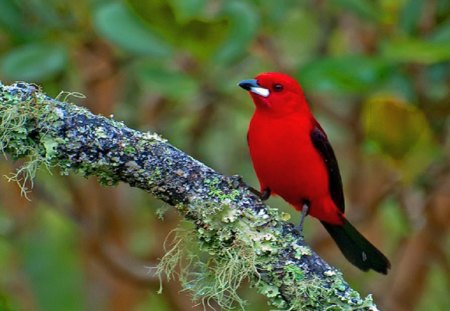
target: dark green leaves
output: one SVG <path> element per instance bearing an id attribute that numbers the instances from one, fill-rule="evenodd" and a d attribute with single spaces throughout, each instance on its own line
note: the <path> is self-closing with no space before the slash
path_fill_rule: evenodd
<path id="1" fill-rule="evenodd" d="M 83 298 L 83 284 L 80 251 L 77 240 L 78 231 L 73 227 L 73 223 L 67 218 L 47 208 L 41 208 L 33 214 L 37 219 L 34 227 L 22 235 L 18 245 L 19 251 L 18 255 L 22 258 L 21 263 L 26 272 L 29 287 L 33 292 L 39 310 L 54 311 L 75 311 L 85 309 Z"/>
<path id="2" fill-rule="evenodd" d="M 206 4 L 206 0 L 171 0 L 170 2 L 174 10 L 177 20 L 181 23 L 185 23 L 189 21 L 200 13 Z"/>
<path id="3" fill-rule="evenodd" d="M 20 30 L 24 27 L 20 23 L 23 22 L 21 14 L 17 5 L 14 3 L 10 1 L 0 1 L 0 24 L 5 26 L 11 30 Z"/>
<path id="4" fill-rule="evenodd" d="M 405 33 L 412 33 L 418 25 L 419 20 L 422 13 L 422 9 L 424 4 L 424 0 L 408 0 L 404 6 L 400 15 L 399 26 Z"/>
<path id="5" fill-rule="evenodd" d="M 382 53 L 388 60 L 402 62 L 414 62 L 424 64 L 432 64 L 450 59 L 450 41 L 444 42 L 428 41 L 410 38 L 411 39 L 401 39 L 386 43 L 382 46 Z"/>
<path id="6" fill-rule="evenodd" d="M 94 12 L 94 24 L 98 32 L 104 37 L 125 50 L 134 54 L 157 57 L 162 57 L 170 55 L 171 51 L 170 47 L 152 31 L 150 27 L 132 11 L 122 3 L 118 2 L 113 2 L 101 6 Z"/>
<path id="7" fill-rule="evenodd" d="M 362 115 L 362 123 L 364 132 L 366 136 L 368 145 L 373 144 L 374 149 L 385 156 L 387 160 L 401 172 L 405 181 L 411 181 L 425 170 L 434 157 L 436 152 L 436 146 L 432 131 L 424 113 L 416 107 L 396 97 L 390 96 L 378 96 L 370 98 L 363 106 Z"/>
<path id="8" fill-rule="evenodd" d="M 0 65 L 0 69 L 3 76 L 7 79 L 13 80 L 36 81 L 42 81 L 50 78 L 62 71 L 66 64 L 67 60 L 67 55 L 66 51 L 63 47 L 44 43 L 33 43 L 28 45 L 22 46 L 14 49 L 5 55 Z"/>
<path id="9" fill-rule="evenodd" d="M 315 61 L 305 66 L 300 70 L 299 77 L 303 88 L 318 91 L 326 91 L 339 93 L 356 92 L 362 92 L 366 91 L 384 79 L 389 69 L 389 65 L 381 60 L 364 56 L 352 55 L 336 58 L 326 58 Z"/>
<path id="10" fill-rule="evenodd" d="M 190 98 L 195 92 L 197 88 L 197 84 L 193 78 L 178 71 L 172 70 L 158 64 L 144 63 L 138 63 L 135 67 L 139 80 L 145 89 L 152 90 L 152 93 L 156 93 L 161 94 L 169 98 L 174 99 L 186 100 L 186 98 Z"/>
<path id="11" fill-rule="evenodd" d="M 229 63 L 234 60 L 238 56 L 243 54 L 251 41 L 255 36 L 259 21 L 254 9 L 248 4 L 244 2 L 232 1 L 226 3 L 224 14 L 229 18 L 230 28 L 227 38 L 219 47 L 215 59 L 217 62 L 224 63 Z"/>
<path id="12" fill-rule="evenodd" d="M 335 3 L 341 7 L 354 13 L 364 20 L 379 21 L 381 16 L 381 11 L 378 5 L 379 2 L 375 1 L 365 0 L 334 0 Z"/>

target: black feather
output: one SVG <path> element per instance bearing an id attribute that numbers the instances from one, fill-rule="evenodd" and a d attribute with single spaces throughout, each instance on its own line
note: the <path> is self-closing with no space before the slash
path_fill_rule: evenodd
<path id="1" fill-rule="evenodd" d="M 318 123 L 317 123 L 310 135 L 313 144 L 316 149 L 321 155 L 325 163 L 328 172 L 329 180 L 329 189 L 332 199 L 341 212 L 344 213 L 345 211 L 345 203 L 344 199 L 342 182 L 337 160 L 331 145 L 329 142 L 325 133 Z"/>
<path id="2" fill-rule="evenodd" d="M 321 221 L 324 226 L 334 240 L 345 257 L 354 265 L 364 271 L 372 269 L 385 275 L 390 267 L 390 262 L 382 253 L 351 225 L 349 221 L 342 215 L 343 225 L 337 225 L 328 223 Z M 343 214 L 345 210 L 345 204 L 341 177 L 337 161 L 333 150 L 324 131 L 316 121 L 315 126 L 311 132 L 310 136 L 313 144 L 316 149 L 321 155 L 327 169 L 329 180 L 329 189 L 332 200 Z"/>
<path id="3" fill-rule="evenodd" d="M 351 223 L 343 217 L 343 225 L 336 225 L 323 222 L 322 223 L 334 240 L 348 261 L 360 269 L 365 271 L 372 269 L 385 275 L 390 267 L 390 262 L 382 253 L 351 225 Z"/>

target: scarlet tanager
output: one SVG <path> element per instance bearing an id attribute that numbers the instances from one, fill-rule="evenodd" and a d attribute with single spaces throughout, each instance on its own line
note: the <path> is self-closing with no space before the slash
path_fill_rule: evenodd
<path id="1" fill-rule="evenodd" d="M 347 259 L 354 265 L 364 271 L 372 269 L 385 275 L 390 267 L 389 260 L 349 223 L 344 214 L 345 206 L 342 183 L 337 161 L 333 150 L 323 129 L 311 113 L 300 85 L 290 76 L 280 73 L 261 73 L 254 79 L 243 80 L 238 85 L 250 93 L 256 108 L 250 123 L 247 137 L 252 163 L 260 184 L 261 198 L 266 199 L 271 195 L 279 195 L 297 210 L 302 211 L 300 230 L 305 216 L 310 215 L 320 220 Z"/>

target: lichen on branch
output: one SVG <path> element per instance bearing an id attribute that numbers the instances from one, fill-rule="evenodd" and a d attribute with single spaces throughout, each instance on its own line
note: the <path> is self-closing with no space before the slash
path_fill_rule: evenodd
<path id="1" fill-rule="evenodd" d="M 237 295 L 237 290 L 245 280 L 260 293 L 267 297 L 270 304 L 278 310 L 377 310 L 370 295 L 364 299 L 345 282 L 340 272 L 331 267 L 307 246 L 302 237 L 277 209 L 271 208 L 259 200 L 239 178 L 223 176 L 174 147 L 154 133 L 136 131 L 113 119 L 95 115 L 85 109 L 69 103 L 48 97 L 32 84 L 18 83 L 7 86 L 0 83 L 0 150 L 6 155 L 14 159 L 27 158 L 27 162 L 14 177 L 18 179 L 32 180 L 39 165 L 49 168 L 57 167 L 62 174 L 78 174 L 84 176 L 97 176 L 100 183 L 110 186 L 123 182 L 143 190 L 175 207 L 192 226 L 187 238 L 177 238 L 159 265 L 159 273 L 172 277 L 175 266 L 181 263 L 184 271 L 180 277 L 185 288 L 193 291 L 194 298 L 207 302 L 214 300 L 225 310 L 237 305 L 244 309 L 246 303 Z M 194 236 L 202 253 L 198 256 L 182 247 L 184 240 L 191 240 Z"/>

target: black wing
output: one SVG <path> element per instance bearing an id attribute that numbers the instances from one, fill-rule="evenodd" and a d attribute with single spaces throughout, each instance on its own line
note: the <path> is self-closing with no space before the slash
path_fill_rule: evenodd
<path id="1" fill-rule="evenodd" d="M 321 155 L 325 163 L 328 172 L 329 178 L 329 190 L 333 201 L 339 209 L 343 212 L 345 211 L 345 203 L 344 199 L 342 182 L 340 173 L 337 161 L 333 150 L 331 146 L 325 133 L 317 122 L 315 126 L 311 132 L 310 136 L 313 144 L 317 150 Z"/>

